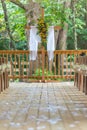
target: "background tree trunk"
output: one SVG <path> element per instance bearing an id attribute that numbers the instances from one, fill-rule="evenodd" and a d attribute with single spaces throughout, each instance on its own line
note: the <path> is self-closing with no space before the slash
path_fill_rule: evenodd
<path id="1" fill-rule="evenodd" d="M 60 30 L 58 35 L 56 47 L 57 50 L 66 50 L 67 45 L 66 44 L 67 37 L 68 25 L 65 21 L 64 24 L 63 22 L 64 28 Z M 65 9 L 70 7 L 71 3 L 71 1 L 69 0 L 70 1 L 66 1 L 64 5 L 64 7 Z"/>
<path id="2" fill-rule="evenodd" d="M 10 39 L 10 50 L 11 48 L 15 49 L 15 44 L 14 43 L 13 36 L 12 36 L 9 24 L 9 19 L 8 18 L 6 5 L 4 0 L 1 0 L 3 10 L 4 14 L 4 18 L 6 26 L 7 31 Z"/>
<path id="3" fill-rule="evenodd" d="M 72 10 L 73 16 L 72 20 L 73 26 L 73 32 L 74 44 L 75 50 L 77 50 L 77 34 L 76 29 L 77 31 L 76 26 L 76 0 L 72 0 Z"/>
<path id="4" fill-rule="evenodd" d="M 38 14 L 41 14 L 40 5 L 40 4 L 35 2 L 32 0 L 28 0 L 27 3 L 28 4 L 22 4 L 20 1 L 16 0 L 11 0 L 9 1 L 23 9 L 24 11 L 25 9 L 25 13 L 27 21 L 27 25 L 35 25 L 35 23 L 36 23 L 39 16 Z M 15 49 L 15 45 L 13 39 L 10 29 L 9 22 L 7 14 L 6 4 L 5 4 L 4 0 L 1 0 L 2 5 L 4 13 L 4 17 L 6 25 L 6 28 L 8 32 L 9 38 L 10 36 L 10 42 L 11 40 L 10 44 L 10 47 L 14 49 Z M 29 46 L 29 29 L 25 29 L 27 40 L 27 49 Z"/>
<path id="5" fill-rule="evenodd" d="M 25 6 L 26 10 L 26 14 L 27 22 L 27 26 L 35 26 L 37 22 L 37 20 L 39 17 L 41 13 L 40 7 L 39 3 L 33 2 L 32 0 Z M 26 30 L 27 44 L 28 49 L 29 47 L 29 31 L 27 28 Z"/>
<path id="6" fill-rule="evenodd" d="M 86 28 L 87 26 L 87 1 L 85 7 L 86 11 L 85 16 L 86 24 Z"/>

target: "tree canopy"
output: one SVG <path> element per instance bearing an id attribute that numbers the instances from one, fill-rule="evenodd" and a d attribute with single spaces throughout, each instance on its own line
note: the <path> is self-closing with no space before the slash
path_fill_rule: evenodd
<path id="1" fill-rule="evenodd" d="M 36 19 L 34 13 L 39 13 L 37 12 L 36 12 L 33 13 L 35 6 L 35 10 L 39 11 L 39 5 L 38 7 L 39 3 L 41 7 L 44 7 L 45 11 L 45 18 L 46 22 L 50 25 L 59 25 L 63 28 L 58 32 L 55 32 L 57 36 L 56 43 L 56 49 L 86 49 L 87 47 L 87 4 L 86 0 L 51 0 L 53 1 L 47 0 L 5 0 L 6 1 L 1 0 L 0 5 L 0 48 L 3 49 L 26 49 L 28 48 L 27 44 L 28 40 L 26 33 L 25 25 L 28 24 L 29 20 L 32 25 L 33 23 L 34 18 Z M 61 46 L 65 45 L 64 46 L 64 47 Z M 36 7 L 35 5 L 36 2 Z"/>

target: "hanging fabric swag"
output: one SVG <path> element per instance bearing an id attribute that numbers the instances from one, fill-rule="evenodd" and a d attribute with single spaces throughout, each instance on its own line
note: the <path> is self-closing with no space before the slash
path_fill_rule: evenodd
<path id="1" fill-rule="evenodd" d="M 53 60 L 55 47 L 55 43 L 54 32 L 54 26 L 50 26 L 48 29 L 48 33 L 47 44 L 47 48 L 49 60 Z"/>
<path id="2" fill-rule="evenodd" d="M 35 26 L 31 26 L 30 33 L 29 47 L 30 51 L 30 60 L 36 60 L 38 47 L 38 43 L 41 42 L 41 39 L 39 35 L 37 35 L 37 28 Z"/>
<path id="3" fill-rule="evenodd" d="M 33 26 L 31 26 L 30 33 L 29 47 L 30 51 L 30 60 L 36 60 L 37 57 L 38 43 L 41 43 L 41 39 L 39 35 L 37 33 L 38 29 L 37 31 L 37 27 Z M 54 26 L 50 26 L 48 29 L 47 45 L 47 48 L 49 60 L 53 60 L 55 47 L 54 32 Z"/>

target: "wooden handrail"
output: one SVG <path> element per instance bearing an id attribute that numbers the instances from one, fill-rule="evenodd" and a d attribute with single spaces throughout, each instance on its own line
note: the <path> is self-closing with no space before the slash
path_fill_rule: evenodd
<path id="1" fill-rule="evenodd" d="M 14 53 L 18 54 L 22 53 L 20 54 L 29 53 L 31 52 L 28 50 L 0 50 L 0 54 L 10 54 Z M 54 53 L 74 53 L 75 54 L 76 53 L 81 54 L 82 52 L 87 53 L 87 50 L 55 50 Z M 38 52 L 41 52 L 41 50 L 38 50 Z M 46 50 L 45 51 L 46 53 Z"/>
<path id="2" fill-rule="evenodd" d="M 1 56 L 6 58 L 7 62 L 8 60 L 11 66 L 9 78 L 10 77 L 15 79 L 16 77 L 20 78 L 24 78 L 28 77 L 26 78 L 34 77 L 36 76 L 38 80 L 43 74 L 43 76 L 42 80 L 45 80 L 45 78 L 49 78 L 48 79 L 52 77 L 53 78 L 59 77 L 63 78 L 64 77 L 68 78 L 73 77 L 72 73 L 74 73 L 73 68 L 72 70 L 72 65 L 74 64 L 76 57 L 82 53 L 82 52 L 86 54 L 87 54 L 87 50 L 55 50 L 54 53 L 54 59 L 50 65 L 50 62 L 48 60 L 48 54 L 46 50 L 45 49 L 42 54 L 42 51 L 43 50 L 38 50 L 38 56 L 36 62 L 34 61 L 30 61 L 29 57 L 31 52 L 28 50 L 0 50 L 0 54 Z M 37 76 L 37 71 L 39 68 L 39 73 Z M 32 72 L 31 74 L 30 76 L 30 72 Z M 63 57 L 63 62 L 62 60 Z M 54 76 L 57 75 L 59 76 Z M 38 58 L 39 56 L 39 60 Z M 48 73 L 48 77 L 47 75 Z M 72 59 L 73 58 L 75 59 Z"/>

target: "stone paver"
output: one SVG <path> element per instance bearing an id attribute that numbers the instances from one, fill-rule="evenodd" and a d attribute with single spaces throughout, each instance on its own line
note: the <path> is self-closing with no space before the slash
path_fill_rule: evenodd
<path id="1" fill-rule="evenodd" d="M 10 87 L 7 90 L 0 94 L 0 130 L 87 130 L 87 96 L 83 93 L 79 91 L 78 90 L 77 88 L 73 86 L 73 83 L 65 82 L 63 83 L 10 83 Z"/>

